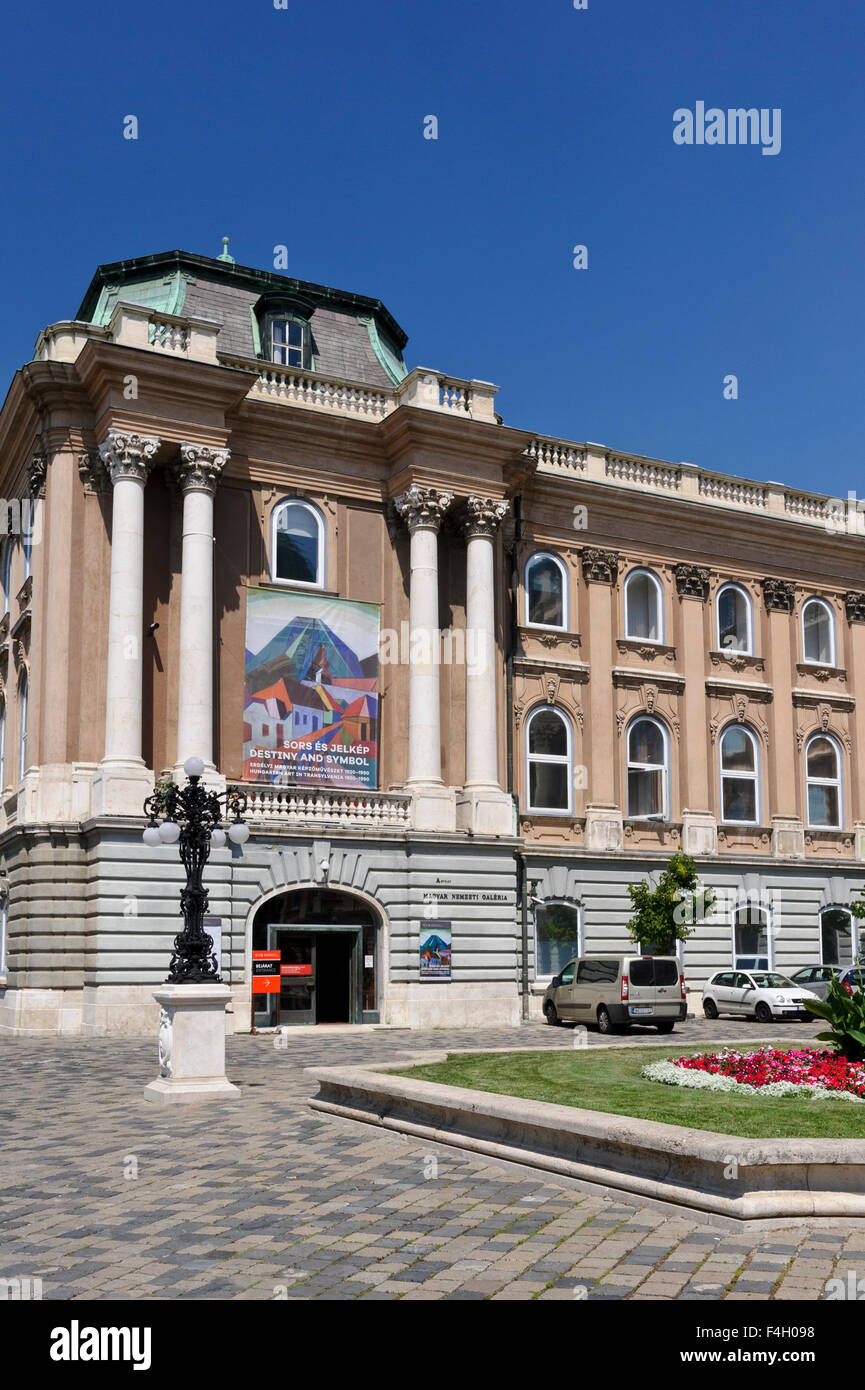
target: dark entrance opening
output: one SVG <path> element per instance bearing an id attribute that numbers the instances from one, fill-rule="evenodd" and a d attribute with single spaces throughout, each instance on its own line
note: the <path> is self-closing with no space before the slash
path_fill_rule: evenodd
<path id="1" fill-rule="evenodd" d="M 287 892 L 263 905 L 255 915 L 252 932 L 252 950 L 279 950 L 281 985 L 279 995 L 255 995 L 254 1023 L 256 1028 L 322 1023 L 370 1023 L 379 1021 L 377 990 L 378 958 L 378 917 L 366 903 L 342 891 L 315 888 Z"/>

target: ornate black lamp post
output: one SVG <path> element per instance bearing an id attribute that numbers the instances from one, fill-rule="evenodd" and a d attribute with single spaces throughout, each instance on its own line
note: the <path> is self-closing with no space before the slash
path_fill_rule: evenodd
<path id="1" fill-rule="evenodd" d="M 172 783 L 158 790 L 144 802 L 144 810 L 150 821 L 142 837 L 147 845 L 179 843 L 180 857 L 186 871 L 186 884 L 180 895 L 183 929 L 175 938 L 167 984 L 220 984 L 221 979 L 211 937 L 202 927 L 209 896 L 201 881 L 211 848 L 225 846 L 226 832 L 221 825 L 222 819 L 231 820 L 226 835 L 233 843 L 242 844 L 249 838 L 250 830 L 243 818 L 247 805 L 246 796 L 231 786 L 220 795 L 200 785 L 205 763 L 199 758 L 190 756 L 183 766 L 189 783 L 182 787 Z"/>

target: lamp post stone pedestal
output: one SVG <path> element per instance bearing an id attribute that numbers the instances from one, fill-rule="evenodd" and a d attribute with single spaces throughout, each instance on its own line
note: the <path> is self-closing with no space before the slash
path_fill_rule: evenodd
<path id="1" fill-rule="evenodd" d="M 187 879 L 180 896 L 183 927 L 175 938 L 169 974 L 164 984 L 152 995 L 160 1005 L 159 1038 L 159 1077 L 144 1088 L 145 1100 L 170 1103 L 210 1099 L 238 1099 L 242 1092 L 225 1077 L 225 1013 L 232 991 L 221 979 L 212 937 L 204 929 L 209 895 L 203 884 L 203 871 L 213 846 L 223 847 L 227 840 L 240 847 L 249 837 L 249 828 L 243 819 L 247 798 L 234 787 L 219 794 L 203 784 L 204 760 L 191 755 L 183 765 L 188 784 L 160 783 L 144 807 L 149 821 L 142 838 L 148 846 L 177 843 Z M 221 826 L 223 818 L 231 820 L 227 832 Z"/>
<path id="2" fill-rule="evenodd" d="M 240 1089 L 228 1081 L 225 1074 L 225 1011 L 232 994 L 227 984 L 166 984 L 152 995 L 160 1005 L 159 1040 L 159 1077 L 144 1088 L 144 1099 L 163 1103 L 186 1102 L 198 1099 L 238 1099 L 241 1093 Z"/>

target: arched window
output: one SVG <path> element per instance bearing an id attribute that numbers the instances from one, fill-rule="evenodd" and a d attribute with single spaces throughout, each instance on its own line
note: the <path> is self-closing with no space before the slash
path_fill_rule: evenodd
<path id="1" fill-rule="evenodd" d="M 559 710 L 548 706 L 538 708 L 528 718 L 526 731 L 527 755 L 528 810 L 570 815 L 572 801 L 572 750 L 570 721 Z"/>
<path id="2" fill-rule="evenodd" d="M 10 611 L 11 599 L 11 569 L 13 546 L 12 538 L 8 536 L 3 547 L 2 562 L 3 616 Z"/>
<path id="3" fill-rule="evenodd" d="M 570 960 L 582 954 L 582 922 L 580 906 L 570 903 L 556 901 L 547 901 L 535 908 L 535 979 L 550 978 L 559 973 Z"/>
<path id="4" fill-rule="evenodd" d="M 275 507 L 272 516 L 272 579 L 313 587 L 324 587 L 325 561 L 325 533 L 323 520 L 319 512 L 309 503 L 299 500 L 288 500 Z"/>
<path id="5" fill-rule="evenodd" d="M 802 608 L 803 649 L 804 661 L 834 667 L 836 663 L 835 648 L 835 623 L 832 608 L 823 600 L 814 598 L 807 601 Z"/>
<path id="6" fill-rule="evenodd" d="M 627 814 L 629 818 L 667 819 L 669 802 L 668 786 L 669 778 L 667 735 L 662 723 L 648 716 L 635 719 L 629 727 L 627 737 Z"/>
<path id="7" fill-rule="evenodd" d="M 526 620 L 528 624 L 561 629 L 566 629 L 568 620 L 567 589 L 567 575 L 563 563 L 555 556 L 545 553 L 538 553 L 530 557 L 525 566 L 524 581 L 526 596 Z"/>
<path id="8" fill-rule="evenodd" d="M 624 592 L 625 614 L 625 638 L 658 642 L 663 642 L 663 593 L 660 582 L 654 574 L 646 570 L 634 570 L 627 578 Z"/>
<path id="9" fill-rule="evenodd" d="M 753 654 L 753 629 L 751 600 L 745 590 L 734 584 L 726 584 L 719 590 L 716 603 L 718 648 L 722 651 L 729 651 L 749 655 Z"/>
<path id="10" fill-rule="evenodd" d="M 817 828 L 839 828 L 842 824 L 842 783 L 840 750 L 833 737 L 823 734 L 811 736 L 805 751 L 808 825 Z"/>
<path id="11" fill-rule="evenodd" d="M 824 965 L 848 966 L 852 964 L 857 952 L 852 914 L 846 909 L 831 907 L 822 910 L 820 915 L 821 937 L 821 960 Z"/>
<path id="12" fill-rule="evenodd" d="M 18 782 L 22 781 L 26 770 L 27 758 L 27 732 L 28 710 L 28 679 L 25 671 L 21 678 L 19 686 L 18 718 L 19 722 L 18 737 Z"/>
<path id="13" fill-rule="evenodd" d="M 770 913 L 764 908 L 750 904 L 733 910 L 733 964 L 736 969 L 747 970 L 769 970 L 773 968 L 773 946 Z"/>
<path id="14" fill-rule="evenodd" d="M 740 724 L 727 726 L 720 739 L 721 796 L 721 821 L 748 824 L 759 824 L 760 807 L 759 788 L 759 747 L 755 736 L 751 730 Z"/>

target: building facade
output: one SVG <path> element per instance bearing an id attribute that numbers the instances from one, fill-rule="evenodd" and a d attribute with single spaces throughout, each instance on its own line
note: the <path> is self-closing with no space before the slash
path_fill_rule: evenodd
<path id="1" fill-rule="evenodd" d="M 232 996 L 231 1028 L 317 1022 L 378 1022 L 407 1026 L 508 1024 L 537 1011 L 545 982 L 577 950 L 627 949 L 628 884 L 659 870 L 676 848 L 690 852 L 717 900 L 682 949 L 692 990 L 716 967 L 763 963 L 786 970 L 859 953 L 854 903 L 865 885 L 865 589 L 858 528 L 840 524 L 831 498 L 512 429 L 495 412 L 496 387 L 404 364 L 405 334 L 380 301 L 236 265 L 226 250 L 214 259 L 175 251 L 99 267 L 75 319 L 48 327 L 11 383 L 0 417 L 0 488 L 9 518 L 0 564 L 0 751 L 0 1027 L 17 1032 L 150 1032 L 175 933 L 182 873 L 175 847 L 143 845 L 143 800 L 191 754 L 204 758 L 209 783 L 243 787 L 252 834 L 245 845 L 214 849 L 206 873 L 213 933 Z M 280 992 L 252 996 L 253 953 L 280 951 Z"/>

